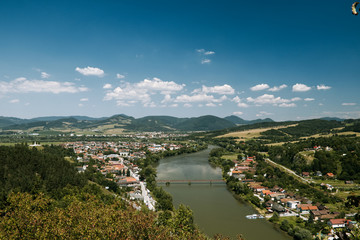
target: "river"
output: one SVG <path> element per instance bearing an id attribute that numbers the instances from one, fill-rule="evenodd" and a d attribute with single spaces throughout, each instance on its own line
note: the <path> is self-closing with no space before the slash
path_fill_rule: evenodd
<path id="1" fill-rule="evenodd" d="M 170 185 L 160 184 L 163 188 L 173 196 L 173 202 L 176 207 L 181 203 L 189 206 L 193 210 L 195 222 L 204 233 L 211 237 L 218 233 L 235 239 L 237 234 L 242 234 L 246 240 L 257 240 L 261 239 L 272 240 L 287 240 L 292 239 L 280 230 L 276 229 L 272 224 L 263 219 L 250 220 L 245 217 L 247 215 L 257 213 L 255 209 L 250 205 L 236 200 L 233 196 L 227 189 L 225 183 L 197 183 L 187 184 L 171 183 Z M 211 167 L 208 162 L 209 153 L 214 146 L 210 146 L 208 149 L 195 153 L 166 158 L 161 160 L 157 168 L 157 180 L 194 180 L 221 179 L 221 169 Z"/>

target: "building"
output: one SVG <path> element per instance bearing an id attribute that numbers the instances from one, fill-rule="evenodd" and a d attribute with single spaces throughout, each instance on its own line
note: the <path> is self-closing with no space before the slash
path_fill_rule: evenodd
<path id="1" fill-rule="evenodd" d="M 328 221 L 328 225 L 333 228 L 341 228 L 345 227 L 346 219 L 331 219 Z"/>

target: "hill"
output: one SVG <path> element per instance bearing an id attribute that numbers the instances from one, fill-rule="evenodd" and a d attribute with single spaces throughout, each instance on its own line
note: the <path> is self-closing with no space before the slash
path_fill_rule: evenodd
<path id="1" fill-rule="evenodd" d="M 223 118 L 238 125 L 246 125 L 258 123 L 267 122 L 275 122 L 272 119 L 268 118 L 263 119 L 249 120 L 245 120 L 239 117 L 233 115 Z"/>

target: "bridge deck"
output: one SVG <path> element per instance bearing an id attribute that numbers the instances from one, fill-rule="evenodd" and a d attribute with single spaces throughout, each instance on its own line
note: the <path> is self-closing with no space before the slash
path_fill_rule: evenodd
<path id="1" fill-rule="evenodd" d="M 213 179 L 197 180 L 184 179 L 178 180 L 173 180 L 167 179 L 169 180 L 157 180 L 157 183 L 225 183 L 225 180 L 221 179 Z"/>

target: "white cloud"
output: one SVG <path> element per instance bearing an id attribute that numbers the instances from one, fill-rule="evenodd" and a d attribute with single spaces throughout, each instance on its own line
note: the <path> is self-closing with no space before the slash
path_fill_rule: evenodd
<path id="1" fill-rule="evenodd" d="M 187 103 L 183 105 L 185 106 L 184 107 L 188 108 L 192 107 L 192 105 L 188 103 Z"/>
<path id="2" fill-rule="evenodd" d="M 122 88 L 118 87 L 113 90 L 105 94 L 104 100 L 117 100 L 117 104 L 120 106 L 129 106 L 133 103 L 142 102 L 144 105 L 151 102 L 151 98 L 146 89 L 135 88 L 130 85 L 129 85 Z"/>
<path id="3" fill-rule="evenodd" d="M 178 107 L 178 104 L 171 104 L 170 107 Z"/>
<path id="4" fill-rule="evenodd" d="M 218 106 L 213 103 L 207 103 L 206 106 L 209 107 L 215 107 Z"/>
<path id="5" fill-rule="evenodd" d="M 358 104 L 355 103 L 342 103 L 343 106 L 354 106 Z"/>
<path id="6" fill-rule="evenodd" d="M 296 104 L 294 103 L 282 103 L 277 106 L 281 107 L 296 107 Z"/>
<path id="7" fill-rule="evenodd" d="M 201 62 L 201 64 L 207 64 L 211 62 L 211 60 L 209 59 L 202 59 Z"/>
<path id="8" fill-rule="evenodd" d="M 203 53 L 206 55 L 212 55 L 216 53 L 213 51 L 207 51 Z"/>
<path id="9" fill-rule="evenodd" d="M 178 84 L 172 81 L 163 81 L 157 78 L 152 79 L 145 79 L 140 82 L 131 84 L 129 83 L 123 84 L 123 86 L 116 87 L 116 88 L 107 92 L 103 100 L 116 100 L 118 106 L 131 106 L 137 103 L 142 103 L 146 107 L 153 107 L 158 106 L 152 100 L 151 96 L 160 93 L 166 96 L 160 103 L 172 102 L 173 100 L 169 94 L 180 91 L 184 88 L 185 84 Z M 103 86 L 105 87 L 110 88 L 107 84 Z"/>
<path id="10" fill-rule="evenodd" d="M 299 101 L 303 100 L 299 97 L 295 97 L 290 100 L 292 101 Z"/>
<path id="11" fill-rule="evenodd" d="M 233 112 L 232 115 L 239 116 L 243 115 L 243 112 Z"/>
<path id="12" fill-rule="evenodd" d="M 311 90 L 311 87 L 308 86 L 304 84 L 300 84 L 298 83 L 292 86 L 292 91 L 295 92 L 305 92 Z"/>
<path id="13" fill-rule="evenodd" d="M 278 105 L 276 104 L 287 103 L 291 101 L 292 100 L 285 99 L 279 98 L 281 97 L 276 97 L 273 95 L 267 94 L 265 94 L 256 98 L 249 97 L 245 99 L 249 102 L 257 105 L 270 104 L 271 104 Z"/>
<path id="14" fill-rule="evenodd" d="M 314 101 L 316 99 L 312 98 L 305 98 L 304 101 Z"/>
<path id="15" fill-rule="evenodd" d="M 123 79 L 126 77 L 124 75 L 117 73 L 116 75 L 117 79 Z"/>
<path id="16" fill-rule="evenodd" d="M 101 69 L 95 67 L 91 67 L 89 66 L 85 68 L 82 68 L 76 67 L 75 70 L 76 71 L 83 75 L 88 76 L 94 76 L 103 77 L 104 75 L 104 71 Z"/>
<path id="17" fill-rule="evenodd" d="M 250 88 L 251 91 L 257 91 L 264 90 L 269 88 L 269 85 L 267 84 L 259 84 Z"/>
<path id="18" fill-rule="evenodd" d="M 191 95 L 193 96 L 185 95 L 186 94 L 182 95 L 176 97 L 175 102 L 211 102 L 215 100 L 214 96 L 201 93 L 202 94 Z"/>
<path id="19" fill-rule="evenodd" d="M 205 49 L 197 49 L 195 50 L 199 53 L 204 53 L 205 51 Z"/>
<path id="20" fill-rule="evenodd" d="M 281 90 L 287 87 L 287 85 L 285 84 L 283 84 L 279 86 L 275 86 L 267 90 L 269 91 L 276 92 Z"/>
<path id="21" fill-rule="evenodd" d="M 104 85 L 103 88 L 104 89 L 111 89 L 112 87 L 112 85 L 108 83 Z"/>
<path id="22" fill-rule="evenodd" d="M 81 98 L 80 101 L 82 102 L 89 101 L 89 99 L 87 98 Z"/>
<path id="23" fill-rule="evenodd" d="M 248 106 L 248 104 L 242 102 L 242 100 L 237 96 L 235 97 L 230 101 L 237 103 L 237 106 L 240 107 L 247 108 Z"/>
<path id="24" fill-rule="evenodd" d="M 317 90 L 328 90 L 332 88 L 330 86 L 326 86 L 323 84 L 319 85 L 317 85 Z"/>
<path id="25" fill-rule="evenodd" d="M 192 92 L 195 93 L 201 92 L 204 93 L 212 93 L 221 94 L 230 95 L 235 93 L 235 91 L 230 85 L 226 84 L 225 84 L 221 86 L 217 86 L 209 87 L 203 85 L 202 88 L 203 89 L 196 89 Z"/>
<path id="26" fill-rule="evenodd" d="M 84 87 L 85 86 L 76 87 L 74 83 L 68 82 L 61 82 L 41 80 L 29 80 L 23 77 L 8 82 L 0 81 L 0 93 L 6 94 L 7 93 L 24 93 L 35 92 L 39 93 L 44 92 L 59 94 L 57 93 L 76 93 L 81 92 L 88 91 L 88 88 Z"/>
<path id="27" fill-rule="evenodd" d="M 273 115 L 273 113 L 269 113 L 265 111 L 261 111 L 257 114 L 256 115 L 257 117 L 268 116 Z"/>
<path id="28" fill-rule="evenodd" d="M 19 103 L 21 101 L 18 99 L 13 99 L 8 102 L 10 103 Z"/>
<path id="29" fill-rule="evenodd" d="M 81 103 L 78 104 L 79 107 L 83 107 L 84 105 Z"/>
<path id="30" fill-rule="evenodd" d="M 166 94 L 164 98 L 161 102 L 162 103 L 166 103 L 171 102 L 174 100 L 172 99 L 170 94 Z"/>
<path id="31" fill-rule="evenodd" d="M 48 79 L 50 76 L 51 75 L 45 72 L 41 72 L 41 78 L 43 78 Z"/>
<path id="32" fill-rule="evenodd" d="M 136 84 L 136 87 L 149 90 L 161 91 L 163 94 L 167 94 L 173 92 L 179 91 L 183 89 L 185 85 L 186 84 L 183 84 L 179 85 L 172 81 L 162 81 L 161 79 L 157 78 L 153 78 L 152 80 L 150 79 L 144 79 L 143 81 Z"/>

